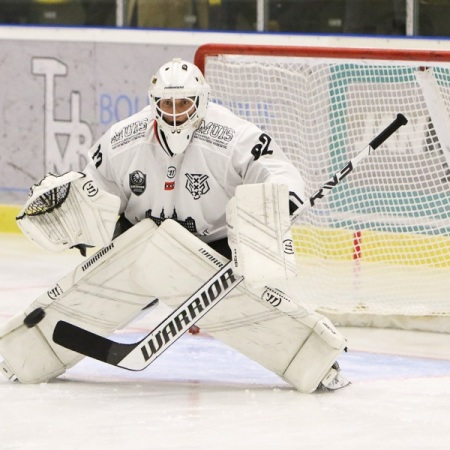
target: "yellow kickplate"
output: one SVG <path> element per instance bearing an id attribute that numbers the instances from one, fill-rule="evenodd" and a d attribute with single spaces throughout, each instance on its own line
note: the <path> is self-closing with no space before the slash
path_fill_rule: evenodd
<path id="1" fill-rule="evenodd" d="M 0 232 L 13 233 L 19 233 L 20 231 L 19 227 L 17 226 L 15 218 L 19 213 L 21 209 L 21 206 L 0 204 Z"/>

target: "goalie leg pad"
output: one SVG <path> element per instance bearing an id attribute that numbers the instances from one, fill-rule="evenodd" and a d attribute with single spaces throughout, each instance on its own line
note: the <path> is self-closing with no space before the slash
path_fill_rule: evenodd
<path id="1" fill-rule="evenodd" d="M 257 293 L 250 291 L 244 286 L 239 285 L 229 296 L 199 322 L 201 329 L 227 344 L 277 374 L 302 393 L 314 392 L 327 375 L 331 367 L 346 346 L 346 340 L 325 317 L 297 304 L 297 311 L 293 310 L 292 303 L 290 312 L 286 312 L 265 302 Z"/>
<path id="2" fill-rule="evenodd" d="M 32 328 L 27 328 L 19 315 L 2 327 L 3 333 L 0 337 L 0 350 L 6 362 L 2 367 L 4 374 L 11 379 L 15 376 L 22 382 L 29 383 L 47 381 L 79 361 L 81 356 L 54 343 L 51 336 L 58 320 L 65 320 L 95 333 L 105 336 L 134 318 L 157 296 L 169 306 L 177 307 L 196 289 L 215 274 L 228 261 L 175 222 L 168 219 L 156 232 L 150 221 L 143 221 L 118 238 L 111 249 L 100 251 L 63 279 L 53 289 L 36 300 L 25 312 L 23 318 L 39 308 L 45 310 L 45 317 Z M 345 344 L 345 340 L 328 322 L 326 326 L 318 325 L 322 317 L 290 299 L 273 287 L 269 296 L 239 286 L 199 322 L 205 331 L 281 376 L 303 393 L 315 390 Z M 190 320 L 195 320 L 196 312 L 202 309 L 201 301 L 190 310 Z M 175 330 L 167 328 L 168 337 Z"/>
<path id="3" fill-rule="evenodd" d="M 56 323 L 60 320 L 65 320 L 99 334 L 105 336 L 122 327 L 146 311 L 146 307 L 156 299 L 132 280 L 130 274 L 132 262 L 142 253 L 143 246 L 158 231 L 156 226 L 151 220 L 145 220 L 133 227 L 110 244 L 86 260 L 73 271 L 61 280 L 50 290 L 39 297 L 22 313 L 15 316 L 0 326 L 0 354 L 4 357 L 3 372 L 10 379 L 16 378 L 23 383 L 35 383 L 47 381 L 59 375 L 82 359 L 80 355 L 54 343 L 52 337 Z M 26 316 L 33 318 L 34 313 L 34 320 L 27 320 Z"/>
<path id="4" fill-rule="evenodd" d="M 282 375 L 284 379 L 295 386 L 299 391 L 307 393 L 313 392 L 327 376 L 333 364 L 345 347 L 346 341 L 342 336 L 327 319 L 316 314 L 312 315 L 318 319 L 310 335 L 300 347 L 298 352 L 293 359 Z"/>
<path id="5" fill-rule="evenodd" d="M 327 375 L 331 367 L 345 347 L 345 339 L 326 318 L 305 307 L 292 298 L 275 288 L 250 289 L 240 284 L 197 323 L 203 330 L 277 374 L 300 391 L 308 393 L 313 392 Z M 160 226 L 161 233 L 149 242 L 142 254 L 133 265 L 132 275 L 135 280 L 169 306 L 176 308 L 201 285 L 215 274 L 219 268 L 226 264 L 227 260 L 173 221 L 167 220 Z M 146 254 L 154 255 L 160 270 L 151 270 Z M 195 318 L 194 310 L 190 319 Z M 270 295 L 265 294 L 270 289 Z"/>
<path id="6" fill-rule="evenodd" d="M 23 383 L 34 383 L 45 382 L 62 374 L 65 370 L 65 366 L 58 357 L 49 344 L 46 338 L 42 333 L 38 326 L 31 328 L 26 327 L 23 322 L 20 326 L 0 339 L 0 352 L 5 358 L 2 368 L 3 374 L 9 379 L 17 379 Z"/>

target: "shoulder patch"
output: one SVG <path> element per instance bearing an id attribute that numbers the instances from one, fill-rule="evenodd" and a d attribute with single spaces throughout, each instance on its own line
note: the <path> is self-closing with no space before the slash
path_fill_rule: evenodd
<path id="1" fill-rule="evenodd" d="M 140 138 L 144 136 L 146 131 L 148 128 L 148 118 L 144 118 L 144 119 L 133 122 L 124 126 L 120 128 L 112 134 L 111 139 L 111 148 L 115 149 L 128 143 L 132 141 Z"/>
<path id="2" fill-rule="evenodd" d="M 140 195 L 145 191 L 146 187 L 146 174 L 138 170 L 137 170 L 129 174 L 129 181 L 130 189 L 134 194 L 138 196 Z"/>
<path id="3" fill-rule="evenodd" d="M 194 136 L 198 139 L 208 143 L 211 143 L 219 147 L 227 148 L 228 144 L 233 138 L 235 134 L 235 130 L 229 127 L 213 122 L 208 122 L 202 121 L 200 127 L 195 131 Z"/>

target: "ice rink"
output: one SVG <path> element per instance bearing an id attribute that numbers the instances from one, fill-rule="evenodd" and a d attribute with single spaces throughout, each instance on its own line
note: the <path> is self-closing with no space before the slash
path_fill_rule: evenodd
<path id="1" fill-rule="evenodd" d="M 299 394 L 277 376 L 204 334 L 184 336 L 153 364 L 142 372 L 129 372 L 86 359 L 53 382 L 36 385 L 19 385 L 0 378 L 0 449 L 90 450 L 155 449 L 230 450 L 325 449 L 329 450 L 378 449 L 450 449 L 450 335 L 401 331 L 342 329 L 349 341 L 349 352 L 339 359 L 343 372 L 352 382 L 351 386 L 333 393 Z M 43 252 L 19 235 L 2 234 L 0 238 L 0 322 L 22 310 L 83 259 L 75 251 L 57 255 Z M 165 313 L 162 306 L 123 332 L 123 339 L 134 340 L 147 333 L 159 315 Z"/>

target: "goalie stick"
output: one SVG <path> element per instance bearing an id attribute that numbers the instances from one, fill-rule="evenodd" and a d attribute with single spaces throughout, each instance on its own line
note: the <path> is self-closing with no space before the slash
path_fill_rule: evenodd
<path id="1" fill-rule="evenodd" d="M 53 334 L 54 342 L 68 349 L 100 361 L 129 370 L 140 371 L 147 367 L 187 331 L 195 323 L 217 304 L 241 282 L 244 278 L 233 273 L 232 262 L 228 262 L 192 295 L 166 318 L 152 331 L 140 341 L 131 343 L 120 343 L 93 333 L 85 329 L 64 321 L 60 321 L 56 324 Z M 314 206 L 317 200 L 325 196 L 360 163 L 402 126 L 406 124 L 408 120 L 402 114 L 398 114 L 395 120 L 370 142 L 356 157 L 352 159 L 338 172 L 322 186 L 319 190 L 297 209 L 291 217 L 292 223 L 304 211 Z"/>

